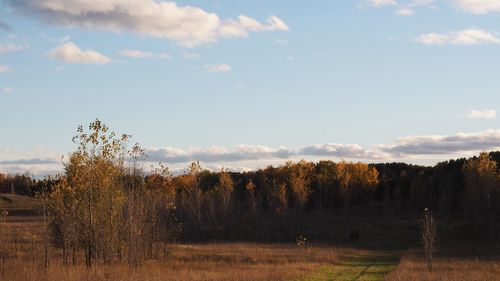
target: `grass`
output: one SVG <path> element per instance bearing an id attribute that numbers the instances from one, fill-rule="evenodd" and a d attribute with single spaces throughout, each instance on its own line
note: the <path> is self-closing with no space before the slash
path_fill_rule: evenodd
<path id="1" fill-rule="evenodd" d="M 479 280 L 484 281 L 492 280 L 490 281 L 499 280 L 500 272 L 500 245 L 496 244 L 463 242 L 455 243 L 448 245 L 438 253 L 433 262 L 433 271 L 429 272 L 421 249 L 411 249 L 403 256 L 400 265 L 385 279 L 388 281 L 418 281 L 422 280 L 429 281 Z"/>
<path id="2" fill-rule="evenodd" d="M 0 194 L 0 211 L 7 211 L 10 215 L 15 214 L 34 214 L 39 207 L 41 207 L 42 203 L 39 199 L 34 198 L 25 196 L 8 194 Z"/>
<path id="3" fill-rule="evenodd" d="M 300 248 L 290 244 L 268 244 L 234 243 L 226 243 L 222 244 L 179 244 L 171 245 L 170 249 L 171 253 L 166 259 L 149 261 L 141 267 L 132 270 L 126 264 L 100 265 L 88 271 L 82 264 L 75 267 L 63 267 L 53 253 L 53 260 L 46 273 L 38 260 L 33 264 L 27 259 L 12 259 L 7 261 L 5 273 L 0 279 L 8 281 L 54 281 L 58 280 L 75 281 L 107 280 L 122 281 L 156 280 L 171 281 L 191 280 L 196 281 L 223 281 L 227 280 L 242 281 L 294 280 L 326 266 L 337 262 L 342 250 L 326 246 L 314 246 L 306 248 Z"/>
<path id="4" fill-rule="evenodd" d="M 358 252 L 347 253 L 345 256 L 341 257 L 339 263 L 327 266 L 319 271 L 298 280 L 301 281 L 326 281 L 330 280 L 341 281 L 372 281 L 383 280 L 386 275 L 398 265 L 399 261 L 399 252 L 391 251 L 384 252 L 380 251 L 356 251 Z"/>

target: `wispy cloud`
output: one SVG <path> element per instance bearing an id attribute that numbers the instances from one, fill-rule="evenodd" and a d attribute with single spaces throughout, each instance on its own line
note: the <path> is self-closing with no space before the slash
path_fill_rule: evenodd
<path id="1" fill-rule="evenodd" d="M 11 70 L 10 66 L 4 64 L 0 64 L 0 73 L 5 73 L 10 71 Z"/>
<path id="2" fill-rule="evenodd" d="M 51 59 L 59 59 L 64 61 L 68 63 L 79 64 L 108 64 L 112 62 L 110 58 L 104 55 L 92 50 L 84 50 L 80 49 L 77 45 L 72 42 L 68 42 L 47 53 Z"/>
<path id="3" fill-rule="evenodd" d="M 222 63 L 217 64 L 205 65 L 204 67 L 207 71 L 212 72 L 229 72 L 231 69 L 230 65 Z"/>
<path id="4" fill-rule="evenodd" d="M 417 39 L 418 42 L 428 45 L 468 45 L 491 44 L 500 44 L 500 39 L 494 34 L 490 32 L 484 30 L 471 28 L 464 30 L 455 32 L 441 33 L 431 33 L 420 35 Z"/>
<path id="5" fill-rule="evenodd" d="M 275 39 L 275 43 L 281 45 L 286 45 L 288 44 L 288 40 L 279 38 L 277 39 Z"/>
<path id="6" fill-rule="evenodd" d="M 468 112 L 467 117 L 477 119 L 495 119 L 497 114 L 498 113 L 494 110 L 490 109 L 485 109 L 487 110 L 470 110 L 472 111 Z"/>
<path id="7" fill-rule="evenodd" d="M 369 4 L 373 7 L 377 8 L 390 7 L 396 7 L 395 14 L 401 16 L 410 16 L 414 14 L 416 9 L 420 7 L 424 7 L 435 8 L 434 4 L 435 0 L 411 0 L 407 1 L 385 0 L 369 0 Z"/>
<path id="8" fill-rule="evenodd" d="M 0 44 L 0 54 L 10 53 L 15 52 L 17 52 L 28 49 L 29 47 L 29 45 L 25 44 L 24 45 L 6 44 Z"/>
<path id="9" fill-rule="evenodd" d="M 247 16 L 241 15 L 235 19 L 228 19 L 222 20 L 217 14 L 208 12 L 200 8 L 192 6 L 180 6 L 171 1 L 162 1 L 148 0 L 134 1 L 112 0 L 103 1 L 96 0 L 6 0 L 10 7 L 28 16 L 34 16 L 44 22 L 64 26 L 76 26 L 84 28 L 92 28 L 117 32 L 127 31 L 147 36 L 171 39 L 186 47 L 191 47 L 214 42 L 221 38 L 238 37 L 246 37 L 251 32 L 278 31 L 288 31 L 289 27 L 284 21 L 273 15 L 269 16 L 265 22 L 261 22 Z"/>
<path id="10" fill-rule="evenodd" d="M 161 53 L 157 54 L 149 52 L 146 52 L 138 50 L 133 50 L 126 49 L 119 51 L 119 54 L 126 57 L 138 59 L 142 58 L 151 59 L 171 59 L 171 55 L 167 53 Z"/>
<path id="11" fill-rule="evenodd" d="M 183 52 L 182 55 L 183 58 L 188 60 L 192 60 L 199 59 L 202 57 L 198 54 L 189 52 Z"/>
<path id="12" fill-rule="evenodd" d="M 0 92 L 5 93 L 7 94 L 15 92 L 13 91 L 15 90 L 11 87 L 2 87 L 4 88 L 0 88 Z"/>

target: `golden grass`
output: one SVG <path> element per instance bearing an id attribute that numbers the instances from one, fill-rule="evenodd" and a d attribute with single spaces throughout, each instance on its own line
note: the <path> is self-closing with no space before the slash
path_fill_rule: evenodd
<path id="1" fill-rule="evenodd" d="M 235 243 L 225 244 L 206 244 L 202 245 L 188 244 L 177 244 L 170 247 L 171 254 L 164 260 L 157 260 L 149 261 L 139 268 L 131 269 L 125 264 L 99 265 L 89 270 L 81 265 L 74 267 L 65 267 L 60 264 L 60 260 L 53 259 L 46 273 L 38 260 L 34 265 L 27 259 L 7 260 L 5 274 L 0 276 L 0 280 L 11 281 L 97 281 L 101 280 L 126 281 L 183 281 L 187 280 L 198 281 L 243 281 L 294 280 L 301 277 L 310 272 L 336 262 L 341 250 L 324 246 L 313 246 L 299 249 L 296 245 Z"/>
<path id="2" fill-rule="evenodd" d="M 399 265 L 386 279 L 388 281 L 418 281 L 422 280 L 429 281 L 435 281 L 478 280 L 482 281 L 495 280 L 500 280 L 500 252 L 499 256 L 479 255 L 467 255 L 455 253 L 444 253 L 438 256 L 434 259 L 432 272 L 428 272 L 422 251 L 418 250 L 411 250 L 403 256 Z"/>

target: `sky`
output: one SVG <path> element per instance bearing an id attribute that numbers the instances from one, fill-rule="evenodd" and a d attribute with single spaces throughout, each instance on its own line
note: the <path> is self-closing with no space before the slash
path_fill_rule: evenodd
<path id="1" fill-rule="evenodd" d="M 163 162 L 175 172 L 184 170 L 190 161 L 199 160 L 203 167 L 214 171 L 224 167 L 238 172 L 302 159 L 317 161 L 321 159 L 373 162 L 404 162 L 429 165 L 451 158 L 466 157 L 484 151 L 500 149 L 500 128 L 497 116 L 500 104 L 500 0 L 361 0 L 339 1 L 323 0 L 307 1 L 229 0 L 225 1 L 95 0 L 0 0 L 0 173 L 28 173 L 39 177 L 60 171 L 65 157 L 77 148 L 71 140 L 78 125 L 86 125 L 98 118 L 118 133 L 126 133 L 143 146 L 149 156 L 145 164 Z"/>

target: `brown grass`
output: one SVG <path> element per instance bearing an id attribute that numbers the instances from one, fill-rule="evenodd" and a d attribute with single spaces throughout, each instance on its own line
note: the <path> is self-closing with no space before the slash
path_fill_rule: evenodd
<path id="1" fill-rule="evenodd" d="M 458 251 L 446 251 L 436 256 L 433 262 L 433 272 L 428 272 L 426 262 L 422 250 L 411 250 L 403 256 L 399 265 L 386 279 L 388 281 L 421 281 L 419 280 L 434 281 L 479 280 L 483 281 L 494 280 L 500 280 L 500 252 L 490 255 L 491 249 L 475 249 L 475 253 L 469 252 L 463 248 L 454 248 Z"/>
<path id="2" fill-rule="evenodd" d="M 20 211 L 27 211 L 34 210 L 40 207 L 42 203 L 41 200 L 26 196 L 6 194 L 0 194 L 0 210 L 4 210 L 9 212 Z"/>
<path id="3" fill-rule="evenodd" d="M 329 264 L 335 263 L 341 250 L 324 246 L 316 246 L 300 248 L 294 245 L 233 243 L 234 244 L 215 244 L 195 245 L 177 244 L 170 247 L 171 254 L 164 260 L 153 260 L 136 269 L 131 269 L 125 264 L 115 264 L 108 266 L 100 265 L 88 270 L 81 265 L 74 267 L 64 267 L 57 258 L 53 257 L 52 263 L 45 273 L 40 260 L 33 264 L 26 258 L 7 260 L 5 274 L 0 276 L 0 280 L 11 281 L 57 281 L 61 280 L 70 281 L 96 281 L 100 280 L 127 281 L 157 280 L 172 281 L 190 280 L 195 281 L 219 281 L 232 280 L 236 281 L 293 280 L 302 276 L 307 273 Z"/>

